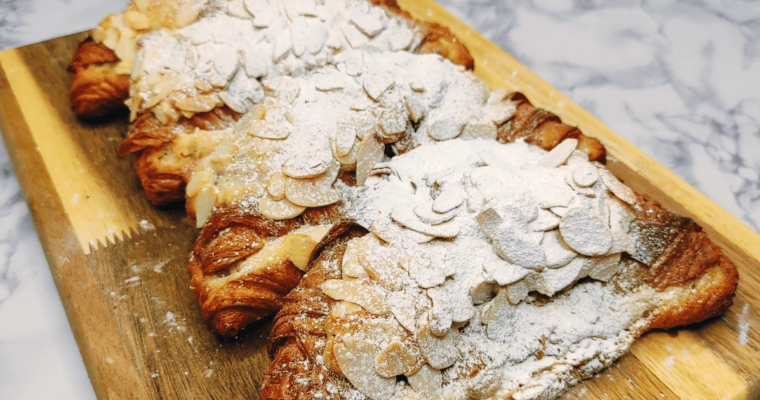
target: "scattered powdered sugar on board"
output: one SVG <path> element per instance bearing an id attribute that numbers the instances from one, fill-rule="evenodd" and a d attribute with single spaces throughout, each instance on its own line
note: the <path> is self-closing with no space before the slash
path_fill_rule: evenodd
<path id="1" fill-rule="evenodd" d="M 672 369 L 675 365 L 675 357 L 672 355 L 670 355 L 663 360 L 663 364 L 670 369 Z"/>
<path id="2" fill-rule="evenodd" d="M 750 326 L 749 319 L 749 305 L 748 303 L 743 306 L 742 312 L 739 317 L 739 332 L 738 339 L 741 344 L 745 346 L 748 344 L 748 335 Z"/>

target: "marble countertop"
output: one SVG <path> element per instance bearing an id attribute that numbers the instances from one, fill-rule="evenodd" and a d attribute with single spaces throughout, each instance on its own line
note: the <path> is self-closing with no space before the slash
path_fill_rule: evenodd
<path id="1" fill-rule="evenodd" d="M 453 13 L 511 54 L 659 162 L 664 164 L 756 231 L 760 231 L 760 12 L 760 3 L 748 0 L 660 0 L 653 2 L 633 0 L 438 0 Z M 0 399 L 85 399 L 95 397 L 56 290 L 5 147 L 0 143 L 0 328 Z M 20 46 L 95 27 L 106 14 L 124 9 L 127 0 L 0 0 L 0 48 Z"/>

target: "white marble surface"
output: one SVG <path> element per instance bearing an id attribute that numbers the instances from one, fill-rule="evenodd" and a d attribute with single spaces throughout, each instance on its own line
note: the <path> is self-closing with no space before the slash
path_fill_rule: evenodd
<path id="1" fill-rule="evenodd" d="M 702 190 L 708 196 L 756 230 L 760 230 L 760 2 L 737 0 L 664 0 L 650 1 L 614 0 L 438 0 L 459 17 L 512 54 L 640 148 Z M 0 399 L 86 399 L 94 396 L 5 149 L 0 145 L 0 340 Z M 0 47 L 19 46 L 79 31 L 95 25 L 105 14 L 123 9 L 126 0 L 0 0 Z"/>

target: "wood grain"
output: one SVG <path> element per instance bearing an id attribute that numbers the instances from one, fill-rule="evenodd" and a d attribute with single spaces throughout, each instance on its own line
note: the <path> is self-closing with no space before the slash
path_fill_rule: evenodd
<path id="1" fill-rule="evenodd" d="M 220 342 L 203 325 L 186 273 L 187 256 L 197 232 L 180 208 L 156 209 L 144 198 L 129 159 L 119 159 L 117 149 L 127 129 L 126 117 L 90 124 L 77 120 L 68 108 L 67 92 L 70 79 L 64 69 L 82 35 L 71 36 L 0 53 L 0 125 L 67 313 L 99 399 L 258 398 L 259 385 L 268 361 L 263 348 L 271 326 L 268 321 L 250 327 L 236 341 Z M 429 0 L 399 0 L 418 19 L 437 21 L 447 26 L 465 43 L 476 59 L 476 73 L 493 87 L 505 86 L 525 93 L 533 103 L 557 113 L 565 122 L 578 125 L 583 132 L 601 140 L 615 160 L 608 164 L 628 185 L 655 198 L 668 208 L 694 218 L 737 265 L 741 276 L 735 304 L 725 315 L 707 322 L 679 330 L 677 338 L 660 331 L 646 335 L 633 346 L 631 353 L 595 378 L 584 382 L 566 394 L 564 398 L 669 399 L 739 399 L 760 397 L 760 336 L 758 329 L 760 302 L 760 236 L 666 169 L 660 166 L 501 50 Z M 746 345 L 739 341 L 742 326 L 746 327 Z M 145 220 L 149 229 L 137 228 Z"/>

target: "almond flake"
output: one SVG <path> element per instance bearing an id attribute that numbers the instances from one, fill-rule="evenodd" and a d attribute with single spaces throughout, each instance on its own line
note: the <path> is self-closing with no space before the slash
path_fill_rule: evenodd
<path id="1" fill-rule="evenodd" d="M 307 271 L 308 262 L 312 251 L 317 244 L 328 231 L 326 228 L 318 228 L 309 233 L 303 233 L 291 234 L 287 236 L 290 242 L 290 246 L 289 259 L 296 267 L 303 271 Z"/>
<path id="2" fill-rule="evenodd" d="M 588 275 L 592 278 L 600 281 L 607 282 L 619 271 L 621 258 L 621 253 L 616 253 L 604 257 L 587 260 L 587 264 L 585 267 L 588 271 Z"/>
<path id="3" fill-rule="evenodd" d="M 336 343 L 333 347 L 333 351 L 338 364 L 343 373 L 353 386 L 373 400 L 385 400 L 391 398 L 396 390 L 396 378 L 385 378 L 376 373 L 373 368 L 367 368 L 375 363 L 375 358 L 379 348 L 369 342 L 361 339 L 351 337 L 343 338 L 343 343 Z"/>
<path id="4" fill-rule="evenodd" d="M 534 231 L 548 231 L 554 229 L 556 229 L 559 225 L 560 218 L 555 214 L 549 211 L 543 209 L 539 209 L 537 219 L 533 221 L 528 224 L 528 229 Z"/>
<path id="5" fill-rule="evenodd" d="M 383 71 L 381 72 L 367 71 L 363 80 L 363 87 L 368 96 L 378 102 L 383 93 L 394 86 L 395 82 L 395 78 L 391 73 Z"/>
<path id="6" fill-rule="evenodd" d="M 417 283 L 421 288 L 430 288 L 444 283 L 445 279 L 445 275 L 438 265 L 434 264 L 427 255 L 422 254 L 409 260 L 408 269 L 409 274 Z"/>
<path id="7" fill-rule="evenodd" d="M 606 254 L 611 247 L 612 243 L 612 236 L 608 224 L 602 221 L 597 214 L 590 210 L 582 207 L 570 208 L 565 216 L 561 219 L 559 228 L 562 238 L 567 245 L 578 253 L 589 256 L 597 256 Z"/>
<path id="8" fill-rule="evenodd" d="M 584 188 L 590 187 L 594 185 L 599 178 L 599 174 L 596 168 L 591 165 L 583 165 L 573 169 L 572 176 L 573 182 L 578 186 Z"/>
<path id="9" fill-rule="evenodd" d="M 554 148 L 543 156 L 539 162 L 539 165 L 550 167 L 557 167 L 565 163 L 569 157 L 576 148 L 578 144 L 578 140 L 576 139 L 569 138 L 564 140 Z"/>
<path id="10" fill-rule="evenodd" d="M 265 217 L 274 220 L 285 220 L 294 218 L 302 214 L 306 208 L 292 203 L 286 199 L 283 199 L 278 201 L 273 199 L 267 195 L 264 195 L 259 201 L 259 212 Z"/>
<path id="11" fill-rule="evenodd" d="M 424 364 L 416 374 L 406 376 L 408 381 L 413 390 L 421 395 L 426 399 L 430 399 L 437 398 L 440 390 L 443 384 L 443 379 L 441 371 L 433 368 L 426 364 Z"/>
<path id="12" fill-rule="evenodd" d="M 374 37 L 384 30 L 386 26 L 386 21 L 380 9 L 376 8 L 372 8 L 369 13 L 365 13 L 358 11 L 351 13 L 350 17 L 350 21 L 354 24 L 366 35 L 370 37 Z"/>
<path id="13" fill-rule="evenodd" d="M 498 103 L 485 105 L 482 109 L 482 113 L 486 119 L 496 125 L 501 125 L 512 117 L 516 111 L 516 107 L 513 103 L 509 102 L 500 102 Z"/>
<path id="14" fill-rule="evenodd" d="M 546 266 L 549 268 L 558 268 L 567 264 L 577 256 L 577 253 L 571 249 L 568 245 L 566 245 L 560 236 L 558 230 L 552 230 L 554 231 L 545 232 L 541 244 L 546 256 Z"/>
<path id="15" fill-rule="evenodd" d="M 351 47 L 355 49 L 365 45 L 369 42 L 369 39 L 358 29 L 353 25 L 345 25 L 340 28 L 346 40 Z"/>
<path id="16" fill-rule="evenodd" d="M 374 165 L 383 159 L 385 149 L 385 145 L 378 139 L 376 135 L 373 134 L 366 137 L 359 146 L 357 153 L 356 180 L 358 186 L 362 186 L 367 178 Z"/>
<path id="17" fill-rule="evenodd" d="M 374 285 L 361 281 L 333 279 L 322 283 L 321 288 L 326 295 L 336 300 L 345 300 L 360 305 L 369 312 L 378 315 L 387 314 L 389 311 L 386 302 L 386 295 L 385 291 Z"/>
<path id="18" fill-rule="evenodd" d="M 286 197 L 285 196 L 285 191 L 287 179 L 281 172 L 274 172 L 270 178 L 267 187 L 267 191 L 274 201 L 279 201 Z"/>
<path id="19" fill-rule="evenodd" d="M 419 333 L 418 331 L 417 340 L 422 353 L 432 368 L 439 369 L 447 368 L 455 363 L 459 357 L 459 353 L 456 345 L 459 334 L 458 330 L 450 330 L 444 334 L 439 336 L 433 335 L 430 331 L 428 323 L 424 315 L 420 322 Z"/>
<path id="20" fill-rule="evenodd" d="M 599 169 L 598 171 L 601 176 L 602 180 L 604 184 L 616 197 L 629 204 L 632 205 L 636 203 L 636 197 L 632 189 L 626 186 L 617 179 L 612 173 L 605 169 Z"/>
<path id="21" fill-rule="evenodd" d="M 421 367 L 424 363 L 424 359 L 417 345 L 409 342 L 392 341 L 389 345 L 379 352 L 376 359 L 376 372 L 382 376 L 389 378 L 394 378 L 398 375 L 408 375 L 415 374 Z"/>
<path id="22" fill-rule="evenodd" d="M 219 97 L 215 94 L 205 95 L 189 96 L 173 103 L 173 105 L 183 111 L 198 112 L 206 112 L 211 111 L 216 107 L 219 102 Z"/>
<path id="23" fill-rule="evenodd" d="M 483 270 L 494 280 L 501 286 L 508 285 L 519 281 L 529 274 L 531 270 L 511 263 L 504 260 L 492 252 L 488 252 L 483 263 Z"/>
<path id="24" fill-rule="evenodd" d="M 397 223 L 414 231 L 430 236 L 445 238 L 451 238 L 455 237 L 459 234 L 460 228 L 455 219 L 451 221 L 437 225 L 428 225 L 421 221 L 414 213 L 411 207 L 404 205 L 397 205 L 392 208 L 391 218 Z"/>
<path id="25" fill-rule="evenodd" d="M 452 185 L 443 188 L 443 189 L 436 198 L 433 203 L 432 210 L 437 213 L 442 214 L 449 213 L 461 205 L 467 196 L 461 186 L 456 185 Z"/>
<path id="26" fill-rule="evenodd" d="M 443 118 L 437 120 L 427 127 L 427 134 L 432 138 L 439 141 L 451 140 L 459 136 L 462 132 L 465 124 L 450 118 L 441 117 Z"/>
<path id="27" fill-rule="evenodd" d="M 336 203 L 342 200 L 339 192 L 319 184 L 316 179 L 291 179 L 287 181 L 286 190 L 286 198 L 293 203 L 305 207 L 321 207 Z"/>
<path id="28" fill-rule="evenodd" d="M 328 154 L 324 154 L 324 152 L 318 152 L 308 155 L 296 155 L 287 160 L 282 166 L 282 172 L 286 175 L 292 178 L 297 179 L 313 178 L 321 175 L 327 171 L 334 163 L 332 157 Z"/>
<path id="29" fill-rule="evenodd" d="M 373 221 L 370 226 L 370 231 L 386 242 L 395 245 L 408 241 L 419 244 L 427 243 L 434 239 L 434 237 L 430 236 L 411 230 L 402 227 L 392 222 L 391 218 L 380 218 Z"/>
<path id="30" fill-rule="evenodd" d="M 417 96 L 413 95 L 409 95 L 404 97 L 406 108 L 412 121 L 416 123 L 422 118 L 424 117 L 427 110 L 424 104 L 420 100 Z"/>
<path id="31" fill-rule="evenodd" d="M 414 207 L 414 212 L 417 217 L 423 222 L 427 224 L 433 225 L 437 225 L 446 222 L 450 220 L 456 216 L 456 214 L 453 210 L 443 214 L 433 211 L 433 201 L 420 204 Z"/>
<path id="32" fill-rule="evenodd" d="M 502 87 L 491 91 L 491 92 L 486 102 L 488 104 L 495 104 L 503 101 L 510 92 L 507 88 Z"/>
<path id="33" fill-rule="evenodd" d="M 378 118 L 378 124 L 381 129 L 379 133 L 383 136 L 385 142 L 390 143 L 400 140 L 402 135 L 406 132 L 409 115 L 405 108 L 395 107 L 390 108 L 383 108 Z"/>

